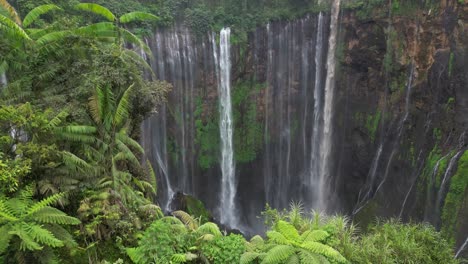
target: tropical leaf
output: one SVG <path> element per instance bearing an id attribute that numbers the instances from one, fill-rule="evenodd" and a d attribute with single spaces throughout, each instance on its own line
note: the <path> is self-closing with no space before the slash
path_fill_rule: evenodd
<path id="1" fill-rule="evenodd" d="M 64 120 L 68 115 L 68 112 L 65 110 L 63 110 L 53 118 L 51 119 L 47 125 L 47 128 L 50 129 L 54 129 L 58 127 Z"/>
<path id="2" fill-rule="evenodd" d="M 23 21 L 23 27 L 27 27 L 30 25 L 40 16 L 54 10 L 62 10 L 61 8 L 53 4 L 48 4 L 44 5 L 41 5 L 36 7 L 29 12 L 25 17 Z"/>
<path id="3" fill-rule="evenodd" d="M 120 33 L 123 40 L 127 42 L 135 45 L 143 50 L 147 55 L 151 56 L 152 54 L 151 50 L 145 42 L 144 42 L 138 37 L 129 31 L 123 28 L 120 28 Z"/>
<path id="4" fill-rule="evenodd" d="M 21 224 L 17 223 L 19 224 L 15 224 L 9 234 L 18 236 L 21 240 L 20 246 L 20 250 L 24 250 L 22 251 L 29 250 L 33 251 L 36 250 L 41 250 L 44 248 L 34 240 L 29 234 L 27 230 L 27 227 L 23 225 L 25 224 Z"/>
<path id="5" fill-rule="evenodd" d="M 92 3 L 81 3 L 77 5 L 76 4 L 75 9 L 90 12 L 101 16 L 105 18 L 109 21 L 114 22 L 116 18 L 112 12 L 108 9 L 98 4 Z"/>
<path id="6" fill-rule="evenodd" d="M 147 168 L 147 172 L 149 177 L 148 181 L 153 187 L 154 193 L 152 194 L 157 195 L 158 188 L 157 184 L 157 180 L 155 172 L 152 166 L 150 161 L 148 159 L 146 162 Z"/>
<path id="7" fill-rule="evenodd" d="M 7 11 L 11 19 L 12 19 L 19 25 L 21 25 L 21 19 L 14 7 L 9 4 L 7 0 L 0 0 L 0 7 Z"/>
<path id="8" fill-rule="evenodd" d="M 73 33 L 77 35 L 82 37 L 99 38 L 116 38 L 117 36 L 117 29 L 115 25 L 113 23 L 109 22 L 98 22 L 100 23 L 95 23 L 90 25 L 81 27 L 73 31 Z"/>
<path id="9" fill-rule="evenodd" d="M 67 30 L 63 31 L 57 31 L 45 34 L 39 37 L 36 41 L 37 47 L 47 49 L 45 48 L 50 48 L 51 43 L 57 42 L 61 41 L 70 36 L 72 32 Z"/>
<path id="10" fill-rule="evenodd" d="M 20 39 L 29 40 L 31 40 L 27 33 L 16 23 L 14 22 L 10 19 L 0 14 L 0 31 L 2 31 L 8 35 L 16 37 Z"/>
<path id="11" fill-rule="evenodd" d="M 122 23 L 127 23 L 137 21 L 156 21 L 160 19 L 160 18 L 152 14 L 143 12 L 130 12 L 121 16 L 119 20 L 121 24 Z"/>
<path id="12" fill-rule="evenodd" d="M 126 134 L 121 132 L 115 134 L 116 138 L 117 139 L 128 146 L 131 147 L 136 150 L 140 153 L 143 154 L 144 152 L 144 150 L 138 142 L 131 138 Z"/>

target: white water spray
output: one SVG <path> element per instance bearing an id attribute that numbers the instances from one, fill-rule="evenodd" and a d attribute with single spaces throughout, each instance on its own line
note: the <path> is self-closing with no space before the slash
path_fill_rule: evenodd
<path id="1" fill-rule="evenodd" d="M 220 126 L 221 148 L 221 166 L 222 174 L 221 197 L 221 204 L 220 208 L 221 214 L 221 223 L 229 225 L 231 227 L 236 227 L 238 223 L 236 206 L 235 203 L 237 184 L 235 177 L 234 151 L 233 146 L 233 124 L 231 100 L 230 89 L 231 91 L 231 72 L 230 49 L 230 28 L 223 28 L 220 33 L 220 47 L 218 83 L 220 118 L 219 124 Z M 217 56 L 215 53 L 215 59 Z"/>

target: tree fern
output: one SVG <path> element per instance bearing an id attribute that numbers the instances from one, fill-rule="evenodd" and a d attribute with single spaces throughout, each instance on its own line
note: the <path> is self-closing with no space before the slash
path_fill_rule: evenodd
<path id="1" fill-rule="evenodd" d="M 199 225 L 198 221 L 192 217 L 192 216 L 187 213 L 183 211 L 175 211 L 171 213 L 181 220 L 189 229 L 194 231 L 198 229 Z"/>

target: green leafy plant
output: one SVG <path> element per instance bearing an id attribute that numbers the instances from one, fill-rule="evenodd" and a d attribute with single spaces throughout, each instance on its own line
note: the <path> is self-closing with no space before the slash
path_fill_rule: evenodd
<path id="1" fill-rule="evenodd" d="M 56 257 L 51 249 L 66 246 L 69 247 L 74 247 L 75 243 L 71 235 L 61 226 L 68 225 L 76 225 L 80 223 L 78 219 L 67 215 L 67 214 L 51 206 L 56 203 L 63 197 L 63 193 L 56 194 L 48 197 L 37 202 L 33 200 L 33 189 L 31 185 L 20 191 L 16 197 L 12 198 L 0 197 L 0 231 L 2 235 L 0 238 L 0 255 L 7 254 L 13 254 L 19 263 L 26 258 L 29 253 L 35 256 L 40 263 L 56 263 Z M 7 252 L 10 247 L 11 251 Z"/>

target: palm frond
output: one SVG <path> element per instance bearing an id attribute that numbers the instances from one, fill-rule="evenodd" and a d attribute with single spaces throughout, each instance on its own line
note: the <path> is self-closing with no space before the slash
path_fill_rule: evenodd
<path id="1" fill-rule="evenodd" d="M 7 0 L 0 0 L 0 7 L 7 11 L 11 19 L 12 19 L 19 25 L 21 25 L 21 19 L 14 7 L 9 4 Z"/>
<path id="2" fill-rule="evenodd" d="M 39 37 L 36 41 L 37 46 L 41 49 L 45 49 L 50 48 L 51 43 L 57 42 L 61 41 L 70 36 L 72 32 L 67 30 L 63 30 L 65 31 L 57 31 L 45 34 Z"/>
<path id="3" fill-rule="evenodd" d="M 113 38 L 117 37 L 117 29 L 115 25 L 113 23 L 109 22 L 98 22 L 100 23 L 95 23 L 90 25 L 81 27 L 73 31 L 73 33 L 77 35 L 82 37 L 99 38 Z"/>
<path id="4" fill-rule="evenodd" d="M 123 15 L 119 18 L 120 23 L 124 23 L 123 24 L 132 22 L 137 21 L 156 21 L 160 19 L 159 17 L 149 13 L 143 12 L 130 12 Z"/>
<path id="5" fill-rule="evenodd" d="M 115 134 L 116 138 L 117 139 L 128 146 L 133 148 L 139 152 L 141 154 L 145 153 L 144 152 L 144 150 L 139 143 L 130 137 L 125 133 L 120 132 Z"/>
<path id="6" fill-rule="evenodd" d="M 81 3 L 77 5 L 76 4 L 75 9 L 90 12 L 103 17 L 107 19 L 109 21 L 114 22 L 116 18 L 115 17 L 113 13 L 108 9 L 98 4 L 92 3 Z"/>
<path id="7" fill-rule="evenodd" d="M 122 39 L 127 42 L 135 45 L 143 50 L 147 55 L 151 56 L 152 54 L 151 50 L 146 43 L 141 40 L 140 38 L 129 31 L 123 28 L 119 28 Z"/>
<path id="8" fill-rule="evenodd" d="M 27 27 L 37 20 L 37 18 L 42 15 L 54 10 L 62 10 L 61 8 L 53 4 L 44 4 L 46 5 L 41 5 L 36 7 L 29 12 L 25 17 L 23 21 L 23 27 Z"/>
<path id="9" fill-rule="evenodd" d="M 16 37 L 20 39 L 29 40 L 31 40 L 27 33 L 16 23 L 14 22 L 10 19 L 0 14 L 0 31 L 1 31 L 7 34 L 7 35 Z"/>
<path id="10" fill-rule="evenodd" d="M 131 94 L 133 91 L 134 84 L 131 85 L 126 89 L 119 101 L 116 109 L 114 115 L 113 120 L 114 126 L 120 127 L 122 125 L 127 121 L 130 109 L 130 105 L 129 103 Z"/>

